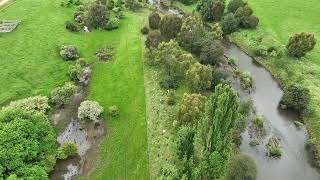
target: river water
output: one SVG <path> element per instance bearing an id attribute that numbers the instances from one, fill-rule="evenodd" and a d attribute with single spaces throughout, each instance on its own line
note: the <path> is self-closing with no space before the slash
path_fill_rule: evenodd
<path id="1" fill-rule="evenodd" d="M 242 152 L 252 155 L 256 159 L 258 171 L 258 180 L 320 180 L 320 176 L 316 170 L 310 166 L 307 152 L 305 148 L 306 141 L 308 136 L 305 127 L 297 128 L 293 122 L 298 118 L 290 113 L 283 113 L 278 110 L 278 104 L 283 94 L 283 91 L 277 82 L 267 70 L 256 62 L 239 48 L 232 44 L 228 44 L 224 55 L 236 57 L 238 60 L 237 65 L 241 71 L 247 71 L 251 73 L 253 79 L 254 89 L 249 95 L 255 105 L 257 113 L 264 116 L 266 119 L 265 124 L 268 132 L 267 136 L 260 145 L 254 147 L 248 146 L 251 139 L 248 130 L 243 134 L 243 139 L 241 147 Z M 277 159 L 266 156 L 267 150 L 265 147 L 269 136 L 275 136 L 281 139 L 280 140 L 282 154 L 281 158 L 277 158 Z"/>

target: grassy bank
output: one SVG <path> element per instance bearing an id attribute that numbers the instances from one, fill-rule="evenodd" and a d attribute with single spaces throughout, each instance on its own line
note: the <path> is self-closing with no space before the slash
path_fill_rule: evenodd
<path id="1" fill-rule="evenodd" d="M 144 81 L 143 76 L 143 53 L 140 29 L 142 26 L 143 18 L 148 17 L 144 14 L 139 14 L 127 13 L 126 17 L 121 25 L 120 29 L 116 30 L 114 35 L 119 41 L 112 41 L 109 36 L 102 39 L 107 43 L 113 43 L 117 42 L 116 47 L 116 54 L 113 61 L 105 63 L 97 63 L 94 67 L 94 71 L 89 91 L 89 99 L 98 101 L 104 108 L 107 112 L 108 107 L 114 105 L 118 106 L 120 114 L 117 118 L 112 118 L 105 112 L 105 118 L 107 121 L 108 135 L 101 145 L 100 154 L 94 161 L 100 161 L 95 163 L 97 169 L 89 179 L 149 179 L 149 171 L 147 145 L 147 129 L 145 109 Z"/>
<path id="2" fill-rule="evenodd" d="M 297 32 L 305 31 L 315 33 L 316 38 L 320 40 L 320 26 L 317 20 L 320 16 L 317 10 L 320 6 L 320 4 L 315 0 L 306 1 L 292 0 L 285 0 L 276 2 L 264 0 L 250 0 L 249 3 L 253 8 L 255 13 L 260 19 L 260 24 L 257 30 L 246 30 L 236 33 L 231 36 L 232 40 L 252 54 L 257 47 L 261 45 L 268 47 L 272 47 L 273 46 L 286 52 L 285 46 L 290 36 Z M 293 83 L 297 83 L 310 89 L 312 97 L 310 108 L 314 113 L 310 117 L 306 117 L 305 120 L 311 136 L 316 138 L 319 151 L 320 149 L 320 93 L 319 95 L 320 89 L 320 44 L 318 43 L 313 51 L 301 59 L 290 58 L 286 54 L 280 58 L 267 57 L 261 61 L 266 67 L 286 85 Z"/>

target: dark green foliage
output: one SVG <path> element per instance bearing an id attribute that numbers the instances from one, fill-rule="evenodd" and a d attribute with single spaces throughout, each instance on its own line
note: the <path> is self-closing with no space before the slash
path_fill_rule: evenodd
<path id="1" fill-rule="evenodd" d="M 89 6 L 85 16 L 85 22 L 87 26 L 94 28 L 103 28 L 106 26 L 109 16 L 109 14 L 105 5 L 100 3 L 91 3 Z"/>
<path id="2" fill-rule="evenodd" d="M 182 19 L 176 15 L 168 14 L 161 19 L 160 24 L 160 31 L 162 36 L 167 39 L 172 39 L 176 37 L 176 36 L 180 31 L 182 24 Z"/>
<path id="3" fill-rule="evenodd" d="M 184 48 L 186 50 L 193 53 L 199 51 L 198 49 L 200 49 L 202 37 L 203 39 L 205 35 L 205 29 L 201 20 L 196 18 L 192 16 L 191 16 L 187 18 L 183 22 L 180 33 L 178 34 L 177 41 L 179 42 L 180 46 Z"/>
<path id="4" fill-rule="evenodd" d="M 196 2 L 195 0 L 177 0 L 180 2 L 186 5 L 190 5 Z"/>
<path id="5" fill-rule="evenodd" d="M 183 159 L 185 157 L 188 159 L 192 157 L 194 151 L 194 147 L 193 142 L 194 142 L 195 130 L 191 127 L 187 126 L 184 126 L 180 127 L 175 137 L 174 143 L 175 143 L 176 152 L 179 159 Z"/>
<path id="6" fill-rule="evenodd" d="M 234 13 L 239 9 L 237 8 L 244 7 L 247 3 L 242 0 L 231 0 L 228 5 L 227 9 L 229 13 Z"/>
<path id="7" fill-rule="evenodd" d="M 127 8 L 128 7 L 130 10 L 135 11 L 136 11 L 142 8 L 143 6 L 144 5 L 140 2 L 136 0 L 125 0 L 125 4 Z"/>
<path id="8" fill-rule="evenodd" d="M 218 41 L 214 41 L 210 44 L 202 46 L 200 56 L 200 62 L 203 64 L 208 64 L 215 65 L 219 63 L 222 59 L 222 57 L 224 54 L 224 49 L 220 42 Z"/>
<path id="9" fill-rule="evenodd" d="M 219 84 L 221 85 L 216 86 L 214 94 L 211 95 L 207 103 L 206 108 L 206 114 L 202 121 L 198 125 L 198 129 L 196 137 L 197 152 L 202 152 L 198 156 L 203 157 L 198 161 L 202 163 L 200 163 L 197 169 L 197 178 L 204 179 L 215 179 L 220 177 L 224 174 L 226 169 L 226 165 L 229 159 L 230 154 L 232 153 L 231 149 L 232 141 L 232 129 L 235 125 L 238 118 L 238 109 L 239 105 L 238 96 L 236 92 L 228 85 L 223 85 Z"/>
<path id="10" fill-rule="evenodd" d="M 177 89 L 179 87 L 179 83 L 177 79 L 175 77 L 169 76 L 165 76 L 159 83 L 160 87 L 164 89 Z"/>
<path id="11" fill-rule="evenodd" d="M 176 98 L 177 98 L 174 92 L 175 91 L 170 91 L 167 96 L 167 97 L 166 101 L 168 105 L 174 105 L 176 102 Z"/>
<path id="12" fill-rule="evenodd" d="M 255 16 L 251 15 L 253 16 L 246 16 L 241 18 L 240 21 L 240 27 L 243 28 L 248 29 L 252 29 L 257 27 L 259 23 L 259 18 Z"/>
<path id="13" fill-rule="evenodd" d="M 78 25 L 70 21 L 66 21 L 65 24 L 65 28 L 71 32 L 79 32 L 79 29 Z"/>
<path id="14" fill-rule="evenodd" d="M 113 57 L 115 53 L 115 50 L 113 46 L 108 45 L 98 50 L 95 54 L 99 60 L 105 61 L 109 61 L 112 60 Z"/>
<path id="15" fill-rule="evenodd" d="M 67 142 L 62 145 L 62 146 L 58 148 L 57 153 L 57 157 L 58 159 L 62 159 L 64 160 L 68 158 L 69 157 L 77 155 L 77 145 L 75 143 L 69 142 Z"/>
<path id="16" fill-rule="evenodd" d="M 205 109 L 205 103 L 206 97 L 199 94 L 184 94 L 182 99 L 178 107 L 177 112 L 177 120 L 179 121 L 179 125 L 193 125 L 197 124 L 197 121 L 203 116 Z"/>
<path id="17" fill-rule="evenodd" d="M 233 13 L 230 13 L 228 14 L 223 18 L 222 23 L 222 28 L 225 35 L 231 34 L 232 33 L 238 30 L 239 22 L 239 20 L 235 17 Z"/>
<path id="18" fill-rule="evenodd" d="M 62 106 L 66 104 L 70 101 L 71 96 L 77 91 L 77 87 L 71 82 L 66 82 L 64 86 L 55 88 L 51 91 L 51 95 L 50 99 L 52 103 L 58 106 Z"/>
<path id="19" fill-rule="evenodd" d="M 213 78 L 211 82 L 212 85 L 210 85 L 214 88 L 216 85 L 225 83 L 227 76 L 227 75 L 225 71 L 220 69 L 215 69 L 213 72 L 212 78 L 213 76 Z"/>
<path id="20" fill-rule="evenodd" d="M 302 32 L 301 33 L 297 33 L 289 39 L 289 41 L 286 47 L 287 47 L 289 55 L 295 57 L 299 57 L 297 58 L 303 57 L 306 53 L 310 51 L 314 48 L 316 44 L 316 40 L 314 34 L 310 33 Z"/>
<path id="21" fill-rule="evenodd" d="M 77 47 L 73 45 L 63 45 L 62 47 L 61 45 L 60 51 L 60 55 L 63 59 L 67 61 L 70 60 L 76 60 L 80 57 L 79 52 Z"/>
<path id="22" fill-rule="evenodd" d="M 158 29 L 160 24 L 161 18 L 159 14 L 157 12 L 153 11 L 149 16 L 148 18 L 149 22 L 149 27 L 153 29 Z"/>
<path id="23" fill-rule="evenodd" d="M 143 26 L 145 27 L 141 28 L 141 30 L 140 30 L 142 34 L 144 34 L 145 35 L 149 33 L 149 28 L 147 26 Z"/>
<path id="24" fill-rule="evenodd" d="M 106 4 L 106 6 L 108 10 L 112 10 L 114 8 L 115 2 L 112 0 L 108 0 Z"/>
<path id="25" fill-rule="evenodd" d="M 147 36 L 145 43 L 146 47 L 150 49 L 151 48 L 157 48 L 160 43 L 162 40 L 161 33 L 158 31 L 150 31 Z"/>
<path id="26" fill-rule="evenodd" d="M 69 67 L 69 75 L 71 80 L 75 82 L 79 82 L 82 79 L 83 75 L 83 67 L 78 63 L 76 63 L 76 64 Z"/>
<path id="27" fill-rule="evenodd" d="M 225 1 L 223 0 L 202 0 L 199 6 L 201 15 L 202 15 L 203 20 L 208 21 L 220 21 L 223 15 L 225 7 Z"/>
<path id="28" fill-rule="evenodd" d="M 249 5 L 245 5 L 244 7 L 239 7 L 234 14 L 235 14 L 236 17 L 242 17 L 251 16 L 253 14 L 253 10 L 252 9 Z"/>
<path id="29" fill-rule="evenodd" d="M 34 113 L 24 112 L 17 109 L 0 112 L 0 179 L 4 178 L 5 180 L 9 175 L 16 176 L 19 178 L 26 179 L 48 179 L 48 172 L 52 169 L 55 162 L 56 144 L 56 136 L 54 130 L 46 116 L 41 113 Z"/>
<path id="30" fill-rule="evenodd" d="M 109 20 L 104 28 L 107 30 L 111 30 L 116 29 L 119 27 L 120 22 L 119 18 L 115 17 L 110 18 Z"/>
<path id="31" fill-rule="evenodd" d="M 209 66 L 203 65 L 199 63 L 194 63 L 194 64 L 190 66 L 190 67 L 186 73 L 186 79 L 189 86 L 192 91 L 197 92 L 203 91 L 208 89 L 211 87 L 212 75 L 212 68 Z"/>
<path id="32" fill-rule="evenodd" d="M 160 180 L 179 180 L 178 176 L 178 172 L 177 168 L 170 164 L 168 164 L 164 165 L 164 166 L 160 168 L 159 174 L 157 179 Z"/>
<path id="33" fill-rule="evenodd" d="M 234 158 L 231 162 L 229 170 L 227 174 L 227 180 L 256 180 L 257 176 L 257 169 L 255 160 L 250 156 L 246 155 L 238 155 L 234 157 Z"/>
<path id="34" fill-rule="evenodd" d="M 61 5 L 61 6 L 65 7 L 78 6 L 83 4 L 84 3 L 80 0 L 62 0 Z"/>
<path id="35" fill-rule="evenodd" d="M 280 107 L 283 109 L 290 109 L 300 114 L 301 115 L 307 111 L 308 105 L 311 98 L 309 89 L 304 87 L 299 86 L 294 84 L 293 84 L 285 88 L 283 97 L 282 98 L 280 102 Z"/>

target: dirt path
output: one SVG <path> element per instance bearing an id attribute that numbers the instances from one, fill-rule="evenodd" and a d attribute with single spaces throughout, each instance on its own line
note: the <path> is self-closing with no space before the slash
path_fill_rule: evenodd
<path id="1" fill-rule="evenodd" d="M 0 7 L 7 3 L 9 0 L 0 0 Z"/>

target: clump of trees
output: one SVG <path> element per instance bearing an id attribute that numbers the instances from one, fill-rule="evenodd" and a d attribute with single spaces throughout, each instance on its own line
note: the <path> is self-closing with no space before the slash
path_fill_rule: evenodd
<path id="1" fill-rule="evenodd" d="M 157 12 L 153 11 L 149 16 L 148 18 L 149 22 L 149 27 L 152 29 L 158 29 L 160 24 L 161 18 L 159 14 Z"/>
<path id="2" fill-rule="evenodd" d="M 314 49 L 314 48 L 316 44 L 316 40 L 314 34 L 310 33 L 302 32 L 301 33 L 297 33 L 289 39 L 289 41 L 286 47 L 287 47 L 289 55 L 295 57 L 301 58 L 302 57 L 308 52 Z"/>
<path id="3" fill-rule="evenodd" d="M 96 122 L 98 121 L 100 116 L 103 112 L 103 110 L 102 106 L 98 105 L 100 104 L 94 101 L 83 101 L 78 109 L 78 118 L 83 121 L 92 121 Z"/>
<path id="4" fill-rule="evenodd" d="M 31 97 L 15 101 L 11 102 L 8 106 L 5 107 L 1 110 L 6 111 L 11 110 L 18 109 L 29 112 L 34 113 L 38 113 L 38 112 L 46 114 L 50 108 L 49 104 L 48 103 L 48 98 L 45 96 L 34 96 L 36 97 Z"/>
<path id="5" fill-rule="evenodd" d="M 306 112 L 311 98 L 309 89 L 304 87 L 299 86 L 295 84 L 290 85 L 284 89 L 284 94 L 280 102 L 280 108 L 283 109 L 290 109 L 302 115 Z"/>
<path id="6" fill-rule="evenodd" d="M 167 14 L 161 19 L 160 24 L 160 31 L 162 36 L 166 39 L 171 39 L 175 38 L 180 31 L 182 24 L 182 19 L 176 15 L 171 14 Z"/>
<path id="7" fill-rule="evenodd" d="M 257 169 L 255 160 L 250 156 L 249 155 L 245 155 L 239 154 L 241 155 L 237 155 L 232 159 L 227 175 L 227 180 L 256 180 L 257 176 Z"/>
<path id="8" fill-rule="evenodd" d="M 71 60 L 75 60 L 79 59 L 80 55 L 79 51 L 77 47 L 73 45 L 63 45 L 62 47 L 61 45 L 60 51 L 60 55 L 63 59 L 67 61 Z"/>
<path id="9" fill-rule="evenodd" d="M 36 113 L 28 112 L 18 107 L 13 109 L 3 110 L 0 113 L 0 155 L 1 159 L 0 164 L 0 177 L 4 179 L 16 177 L 16 178 L 27 179 L 48 179 L 48 172 L 52 170 L 55 163 L 56 145 L 56 135 L 54 129 L 45 115 L 39 112 Z"/>

